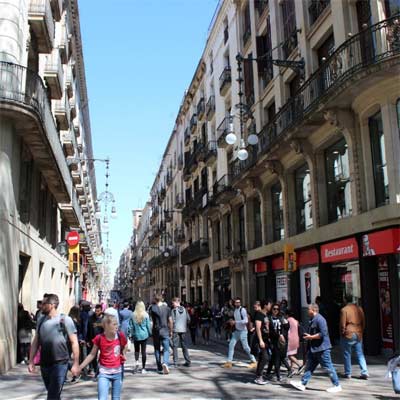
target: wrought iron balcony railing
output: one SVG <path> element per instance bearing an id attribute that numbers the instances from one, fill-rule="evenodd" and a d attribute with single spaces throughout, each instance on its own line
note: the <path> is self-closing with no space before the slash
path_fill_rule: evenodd
<path id="1" fill-rule="evenodd" d="M 194 113 L 191 118 L 190 121 L 190 131 L 193 133 L 197 127 L 197 115 L 198 114 Z"/>
<path id="2" fill-rule="evenodd" d="M 217 129 L 217 142 L 219 147 L 226 147 L 227 145 L 225 139 L 229 131 L 229 127 L 230 117 L 228 116 L 224 118 L 220 124 Z"/>
<path id="3" fill-rule="evenodd" d="M 211 119 L 215 113 L 215 96 L 213 95 L 211 95 L 208 100 L 206 106 L 206 115 L 208 120 L 212 120 Z"/>
<path id="4" fill-rule="evenodd" d="M 201 239 L 192 243 L 186 248 L 181 252 L 181 260 L 182 264 L 189 264 L 201 259 L 209 257 L 210 254 L 208 242 L 208 239 Z"/>
<path id="5" fill-rule="evenodd" d="M 199 120 L 201 120 L 205 113 L 205 101 L 203 96 L 199 101 L 197 105 L 197 115 Z"/>
<path id="6" fill-rule="evenodd" d="M 227 89 L 230 87 L 232 79 L 231 78 L 231 68 L 230 66 L 226 66 L 222 72 L 219 78 L 219 85 L 220 93 L 222 96 L 226 94 Z"/>
<path id="7" fill-rule="evenodd" d="M 330 5 L 330 0 L 310 0 L 308 8 L 310 19 L 310 26 L 314 24 L 314 23 L 328 6 Z"/>

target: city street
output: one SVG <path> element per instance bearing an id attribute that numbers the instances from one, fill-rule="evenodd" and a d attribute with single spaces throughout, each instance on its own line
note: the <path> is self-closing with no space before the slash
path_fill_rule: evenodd
<path id="1" fill-rule="evenodd" d="M 296 391 L 286 382 L 279 384 L 274 383 L 263 386 L 259 386 L 253 383 L 255 373 L 246 368 L 246 362 L 241 352 L 235 352 L 235 357 L 237 361 L 231 370 L 223 369 L 220 365 L 226 360 L 227 347 L 226 343 L 212 341 L 209 346 L 200 345 L 195 348 L 191 347 L 192 367 L 184 367 L 182 357 L 178 368 L 171 368 L 169 376 L 160 375 L 156 373 L 152 346 L 148 346 L 148 371 L 147 375 L 137 374 L 132 374 L 133 358 L 133 352 L 128 353 L 128 359 L 122 395 L 120 399 L 197 399 L 285 399 L 289 398 L 302 399 L 326 399 L 330 398 L 347 399 L 371 399 L 394 400 L 400 398 L 393 393 L 390 380 L 384 379 L 386 370 L 383 358 L 368 358 L 371 377 L 369 381 L 363 381 L 356 378 L 349 380 L 341 379 L 343 391 L 337 395 L 324 392 L 330 385 L 330 381 L 320 368 L 310 382 L 309 387 L 305 392 Z M 29 375 L 26 366 L 20 365 L 5 375 L 0 377 L 0 398 L 10 400 L 45 399 L 42 382 L 39 375 Z M 97 399 L 97 387 L 96 382 L 83 380 L 75 384 L 67 384 L 64 388 L 62 398 L 70 400 L 86 400 Z M 342 365 L 335 363 L 340 377 L 343 371 Z M 353 366 L 354 377 L 358 372 L 358 368 Z"/>

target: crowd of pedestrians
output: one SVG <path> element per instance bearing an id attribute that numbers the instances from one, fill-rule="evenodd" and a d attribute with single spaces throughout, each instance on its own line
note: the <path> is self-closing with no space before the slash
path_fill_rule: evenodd
<path id="1" fill-rule="evenodd" d="M 342 390 L 337 373 L 331 359 L 331 342 L 326 319 L 320 312 L 321 302 L 310 304 L 308 308 L 309 323 L 301 325 L 285 300 L 277 304 L 269 300 L 255 301 L 251 310 L 245 307 L 238 297 L 227 302 L 221 307 L 217 305 L 209 306 L 207 302 L 200 304 L 185 304 L 176 296 L 168 304 L 161 296 L 155 295 L 151 304 L 145 305 L 140 299 L 134 305 L 124 301 L 120 307 L 116 302 L 110 305 L 98 304 L 93 307 L 86 300 L 72 307 L 67 315 L 58 312 L 58 295 L 45 293 L 43 300 L 38 302 L 36 314 L 32 315 L 20 304 L 18 308 L 18 361 L 27 364 L 31 373 L 38 364 L 49 399 L 59 399 L 64 384 L 77 382 L 83 376 L 97 380 L 99 400 L 106 400 L 111 386 L 112 399 L 119 399 L 125 372 L 126 351 L 134 351 L 134 364 L 131 372 L 146 374 L 147 344 L 150 337 L 153 342 L 157 373 L 169 375 L 171 364 L 176 368 L 179 364 L 179 348 L 181 348 L 185 367 L 190 367 L 192 363 L 188 345 L 190 335 L 191 344 L 209 345 L 211 327 L 214 332 L 214 340 L 225 340 L 229 343 L 226 362 L 222 366 L 229 369 L 233 367 L 235 348 L 239 341 L 249 360 L 248 368 L 255 370 L 255 384 L 264 385 L 272 381 L 279 383 L 283 380 L 281 369 L 282 365 L 288 380 L 295 375 L 302 375 L 300 380 L 289 380 L 292 387 L 304 391 L 318 365 L 328 372 L 332 385 L 327 391 L 333 394 Z M 369 372 L 363 352 L 362 340 L 365 323 L 364 313 L 360 307 L 352 302 L 352 296 L 346 296 L 346 305 L 341 309 L 339 325 L 344 364 L 344 379 L 352 378 L 351 359 L 353 349 L 360 369 L 360 379 L 369 379 Z M 392 357 L 389 363 L 389 372 L 392 376 L 394 390 L 398 392 L 400 388 L 400 357 Z M 169 358 L 172 349 L 172 364 Z M 70 379 L 66 378 L 70 370 Z"/>

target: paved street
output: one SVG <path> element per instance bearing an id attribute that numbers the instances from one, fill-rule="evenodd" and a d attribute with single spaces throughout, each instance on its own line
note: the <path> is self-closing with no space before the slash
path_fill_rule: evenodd
<path id="1" fill-rule="evenodd" d="M 315 376 L 311 381 L 307 392 L 300 392 L 293 389 L 286 383 L 261 386 L 253 384 L 254 372 L 247 369 L 245 360 L 242 353 L 236 353 L 239 357 L 232 370 L 222 369 L 221 365 L 225 359 L 227 351 L 227 344 L 213 341 L 208 347 L 201 345 L 191 349 L 192 367 L 185 367 L 181 364 L 177 369 L 171 369 L 170 375 L 166 376 L 158 375 L 155 371 L 153 348 L 149 345 L 148 364 L 149 371 L 147 375 L 138 374 L 132 375 L 133 353 L 129 352 L 122 398 L 123 400 L 136 399 L 236 399 L 285 399 L 289 398 L 302 399 L 326 399 L 334 397 L 340 399 L 380 399 L 384 400 L 399 399 L 391 390 L 391 382 L 384 378 L 385 372 L 384 359 L 368 358 L 371 377 L 370 381 L 363 381 L 356 379 L 341 381 L 344 390 L 337 395 L 325 393 L 325 389 L 330 386 L 330 382 L 322 370 L 318 370 Z M 0 378 L 0 398 L 10 400 L 45 399 L 42 382 L 39 375 L 28 375 L 26 366 L 19 366 Z M 63 392 L 63 398 L 70 400 L 84 399 L 88 400 L 97 398 L 97 390 L 96 383 L 92 381 L 82 381 L 76 384 L 67 384 Z M 343 372 L 342 366 L 336 364 L 339 373 Z M 358 372 L 355 366 L 354 375 Z"/>

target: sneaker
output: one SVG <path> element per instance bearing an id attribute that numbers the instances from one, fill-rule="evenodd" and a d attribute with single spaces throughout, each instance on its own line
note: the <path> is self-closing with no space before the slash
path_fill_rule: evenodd
<path id="1" fill-rule="evenodd" d="M 191 362 L 185 362 L 184 365 L 186 367 L 190 367 L 191 366 Z"/>
<path id="2" fill-rule="evenodd" d="M 141 372 L 142 374 L 146 374 L 147 372 L 145 368 L 142 368 Z"/>
<path id="3" fill-rule="evenodd" d="M 228 361 L 226 362 L 221 366 L 224 368 L 232 368 L 232 362 Z"/>
<path id="4" fill-rule="evenodd" d="M 247 368 L 251 369 L 255 369 L 257 366 L 257 362 L 255 361 L 252 362 L 247 365 Z"/>
<path id="5" fill-rule="evenodd" d="M 166 364 L 162 364 L 163 374 L 167 375 L 168 373 L 169 375 L 169 369 L 167 365 Z"/>
<path id="6" fill-rule="evenodd" d="M 359 378 L 359 379 L 364 380 L 368 380 L 369 376 L 368 374 L 361 374 Z"/>
<path id="7" fill-rule="evenodd" d="M 351 374 L 345 374 L 344 377 L 346 379 L 351 379 L 352 378 Z"/>
<path id="8" fill-rule="evenodd" d="M 81 376 L 80 375 L 78 376 L 73 376 L 73 377 L 70 382 L 70 383 L 75 384 L 73 383 L 78 383 L 80 380 Z"/>
<path id="9" fill-rule="evenodd" d="M 301 383 L 301 381 L 290 381 L 290 383 L 293 387 L 297 389 L 297 390 L 304 391 L 306 390 L 306 386 Z"/>
<path id="10" fill-rule="evenodd" d="M 303 365 L 297 369 L 296 375 L 299 375 L 303 373 L 305 369 L 305 364 Z"/>
<path id="11" fill-rule="evenodd" d="M 266 385 L 268 382 L 263 379 L 262 377 L 259 377 L 255 379 L 254 382 L 255 383 L 259 385 Z"/>
<path id="12" fill-rule="evenodd" d="M 326 390 L 327 392 L 332 393 L 336 393 L 342 391 L 342 388 L 339 384 L 338 386 L 334 386 L 327 389 Z"/>

